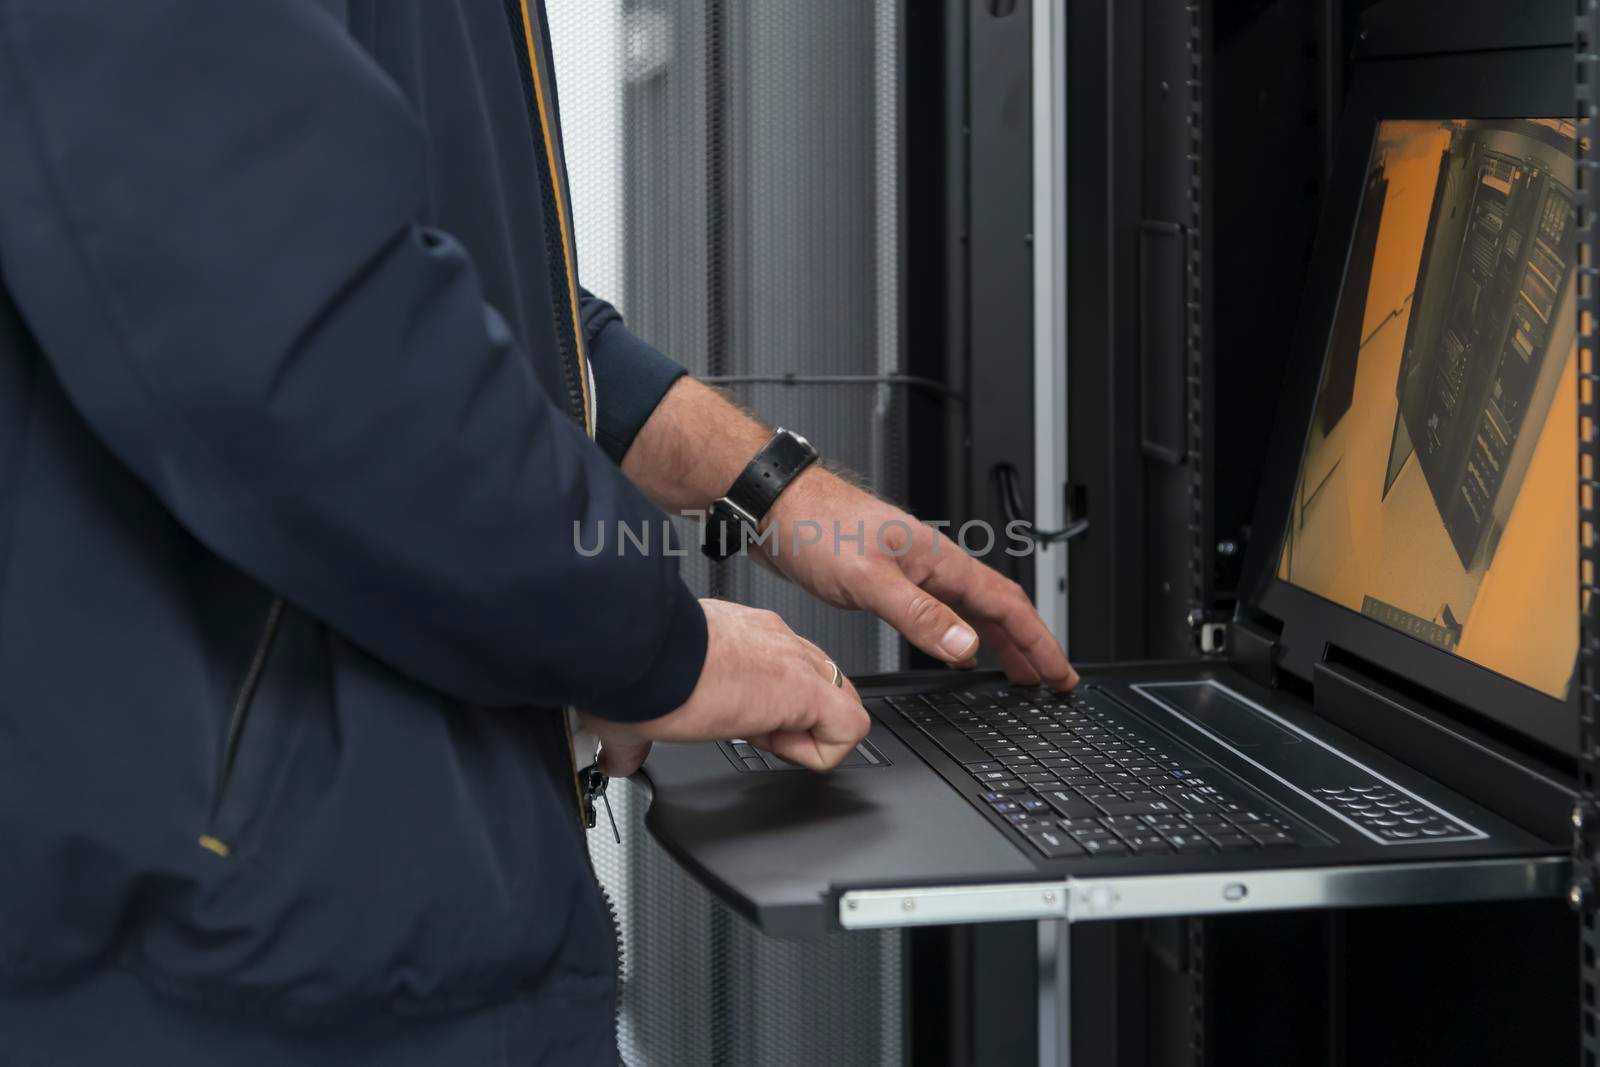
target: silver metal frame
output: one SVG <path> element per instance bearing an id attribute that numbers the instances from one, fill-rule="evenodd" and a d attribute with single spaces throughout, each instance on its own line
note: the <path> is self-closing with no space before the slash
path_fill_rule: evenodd
<path id="1" fill-rule="evenodd" d="M 1210 679 L 1178 682 L 1135 684 L 1132 689 L 1190 727 L 1316 805 L 1377 844 L 1387 846 L 1431 845 L 1486 839 L 1488 834 L 1359 761 L 1341 750 L 1225 685 Z M 1389 840 L 1379 836 L 1287 778 L 1275 772 L 1151 691 L 1160 689 L 1208 685 L 1262 715 L 1278 726 L 1326 750 L 1419 804 L 1439 814 L 1469 832 L 1422 840 Z"/>
<path id="2" fill-rule="evenodd" d="M 1065 487 L 1067 480 L 1067 239 L 1066 12 L 1064 5 L 1036 0 L 1032 7 L 1032 75 L 1034 435 L 1035 459 L 1034 512 L 1039 529 L 1059 529 L 1067 526 Z M 1067 585 L 1068 544 L 1040 544 L 1035 555 L 1035 602 L 1042 617 L 1054 635 L 1065 644 L 1068 638 Z"/>
<path id="3" fill-rule="evenodd" d="M 1571 859 L 1564 855 L 1258 871 L 1091 877 L 1009 884 L 857 890 L 840 895 L 838 919 L 845 930 L 1027 920 L 1091 921 L 1183 917 L 1227 913 L 1558 898 L 1565 894 Z"/>
<path id="4" fill-rule="evenodd" d="M 1069 1067 L 1071 1060 L 1071 926 L 1065 922 L 1041 921 L 1036 924 L 1037 963 L 1038 1063 L 1058 1067 Z"/>
<path id="5" fill-rule="evenodd" d="M 1035 515 L 1041 529 L 1063 529 L 1067 524 L 1065 485 L 1067 481 L 1067 205 L 1066 6 L 1043 0 L 1034 0 L 1031 6 L 1033 214 L 1033 276 Z M 1038 1063 L 1067 1067 L 1071 1062 L 1070 978 L 1070 940 L 1066 927 L 1042 922 L 1038 930 Z M 1034 602 L 1051 632 L 1068 648 L 1068 542 L 1037 545 Z"/>

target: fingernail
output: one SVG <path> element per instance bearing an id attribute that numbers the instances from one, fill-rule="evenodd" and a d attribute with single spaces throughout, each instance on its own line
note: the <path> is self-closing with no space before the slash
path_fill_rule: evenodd
<path id="1" fill-rule="evenodd" d="M 963 660 L 970 652 L 977 639 L 975 632 L 970 628 L 961 624 L 955 624 L 947 630 L 939 642 L 940 649 L 953 660 Z"/>

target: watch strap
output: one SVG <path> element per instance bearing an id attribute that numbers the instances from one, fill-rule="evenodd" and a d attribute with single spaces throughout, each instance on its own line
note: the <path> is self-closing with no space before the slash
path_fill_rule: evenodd
<path id="1" fill-rule="evenodd" d="M 805 438 L 780 428 L 744 469 L 726 495 L 712 504 L 707 515 L 702 550 L 711 559 L 721 561 L 738 552 L 745 543 L 746 535 L 755 536 L 760 522 L 768 513 L 779 497 L 797 476 L 818 460 L 818 454 Z"/>
<path id="2" fill-rule="evenodd" d="M 758 522 L 763 519 L 781 494 L 795 478 L 817 460 L 818 454 L 805 438 L 780 428 L 744 469 L 726 494 L 726 498 Z"/>

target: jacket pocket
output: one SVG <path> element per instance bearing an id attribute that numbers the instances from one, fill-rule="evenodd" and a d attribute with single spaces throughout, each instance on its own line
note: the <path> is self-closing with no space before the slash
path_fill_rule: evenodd
<path id="1" fill-rule="evenodd" d="M 246 672 L 236 691 L 223 741 L 216 761 L 206 828 L 199 838 L 200 846 L 222 857 L 229 857 L 237 845 L 236 835 L 241 823 L 240 806 L 248 804 L 248 798 L 236 797 L 238 783 L 236 773 L 249 729 L 258 692 L 281 627 L 286 607 L 283 598 L 274 598 L 270 605 Z"/>

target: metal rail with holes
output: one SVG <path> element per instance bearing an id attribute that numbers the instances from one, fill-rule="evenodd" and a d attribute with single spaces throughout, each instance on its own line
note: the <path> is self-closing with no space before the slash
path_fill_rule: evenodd
<path id="1" fill-rule="evenodd" d="M 1575 94 L 1578 134 L 1576 250 L 1579 273 L 1576 298 L 1578 381 L 1578 513 L 1580 642 L 1579 663 L 1579 795 L 1573 814 L 1573 860 L 1569 899 L 1579 914 L 1581 1005 L 1580 1035 L 1581 1063 L 1588 1067 L 1600 1067 L 1600 959 L 1600 931 L 1597 927 L 1596 892 L 1597 845 L 1600 840 L 1600 810 L 1595 801 L 1600 777 L 1600 735 L 1596 722 L 1596 688 L 1600 681 L 1600 600 L 1591 595 L 1597 588 L 1597 521 L 1600 517 L 1600 462 L 1597 458 L 1597 419 L 1600 415 L 1600 364 L 1597 360 L 1596 327 L 1597 302 L 1595 241 L 1597 221 L 1597 136 L 1600 132 L 1600 94 L 1595 83 L 1600 74 L 1600 0 L 1576 0 L 1575 51 Z"/>

